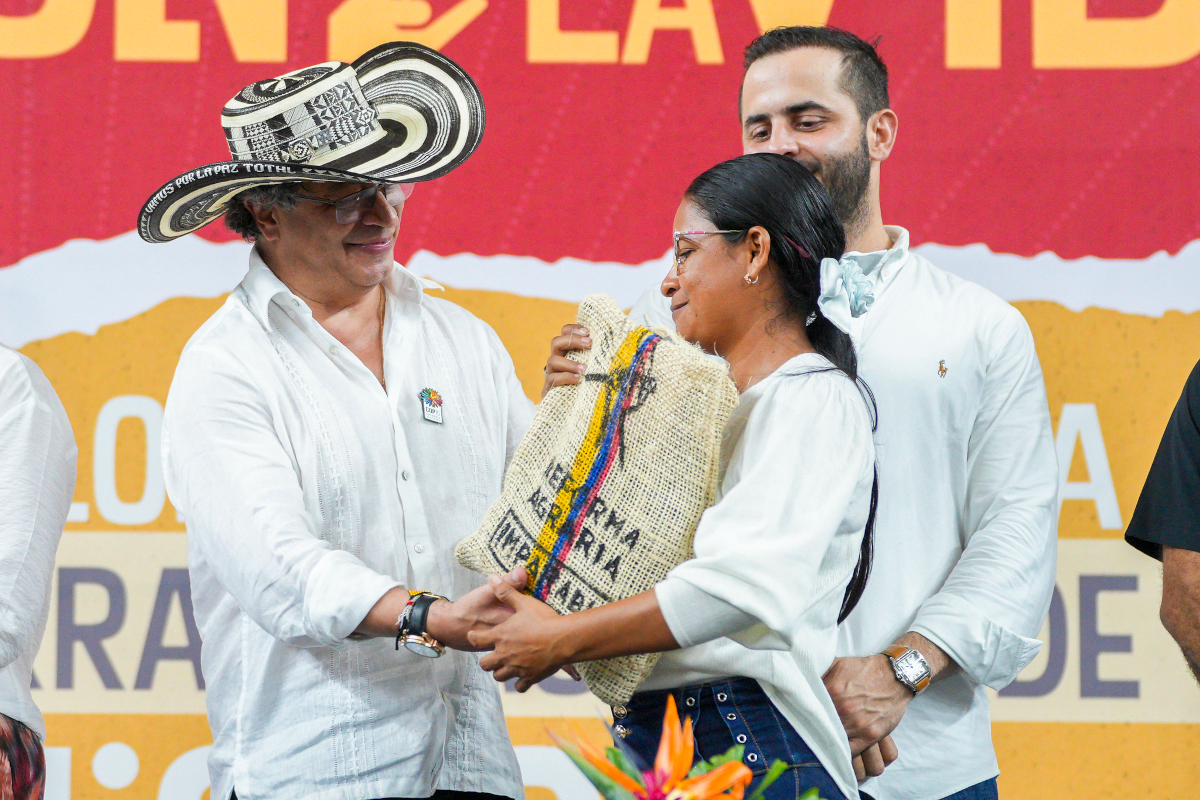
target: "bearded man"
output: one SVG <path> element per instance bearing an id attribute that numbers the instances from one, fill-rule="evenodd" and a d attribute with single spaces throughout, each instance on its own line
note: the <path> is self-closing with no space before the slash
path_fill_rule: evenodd
<path id="1" fill-rule="evenodd" d="M 874 306 L 851 324 L 861 374 L 878 399 L 879 506 L 875 532 L 875 566 L 860 603 L 841 627 L 839 655 L 824 678 L 850 739 L 865 796 L 883 800 L 982 800 L 997 797 L 998 766 L 991 740 L 987 688 L 1002 689 L 1033 659 L 1042 645 L 1036 639 L 1051 598 L 1055 571 L 1058 476 L 1044 381 L 1030 331 L 1019 311 L 981 287 L 946 273 L 909 248 L 909 232 L 883 223 L 879 197 L 881 167 L 896 144 L 898 117 L 889 106 L 886 67 L 873 46 L 850 33 L 827 27 L 793 27 L 771 30 L 747 46 L 739 103 L 743 151 L 781 153 L 809 167 L 830 193 L 846 230 L 848 253 L 873 283 Z M 554 343 L 546 385 L 577 381 L 579 367 L 562 356 L 583 329 L 569 325 Z M 630 312 L 651 324 L 672 327 L 669 300 L 653 286 Z"/>

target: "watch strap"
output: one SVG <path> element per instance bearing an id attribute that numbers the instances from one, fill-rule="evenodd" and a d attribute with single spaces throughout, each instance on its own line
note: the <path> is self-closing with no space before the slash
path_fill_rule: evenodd
<path id="1" fill-rule="evenodd" d="M 409 590 L 409 598 L 396 623 L 397 633 L 395 644 L 395 649 L 399 650 L 401 643 L 407 638 L 411 636 L 419 638 L 425 634 L 425 627 L 428 617 L 428 609 L 434 600 L 443 599 L 425 590 Z M 413 629 L 413 616 L 418 607 L 417 601 L 423 598 L 429 598 L 422 601 L 420 605 L 422 609 L 419 629 Z"/>
<path id="2" fill-rule="evenodd" d="M 419 636 L 425 634 L 429 611 L 432 604 L 441 598 L 430 593 L 422 593 L 412 598 L 411 610 L 406 631 L 406 635 Z"/>

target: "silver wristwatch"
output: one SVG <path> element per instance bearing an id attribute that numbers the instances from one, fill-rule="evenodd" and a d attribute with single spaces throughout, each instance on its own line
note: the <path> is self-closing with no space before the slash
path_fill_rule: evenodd
<path id="1" fill-rule="evenodd" d="M 888 657 L 897 680 L 904 685 L 916 695 L 920 694 L 929 685 L 931 678 L 931 671 L 928 664 L 920 652 L 913 648 L 894 644 L 883 651 L 884 655 Z"/>

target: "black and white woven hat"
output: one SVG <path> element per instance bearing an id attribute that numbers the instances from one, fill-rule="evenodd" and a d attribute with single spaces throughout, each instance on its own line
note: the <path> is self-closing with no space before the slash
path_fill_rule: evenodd
<path id="1" fill-rule="evenodd" d="M 224 107 L 221 120 L 233 160 L 192 169 L 162 186 L 147 201 L 139 214 L 138 232 L 147 242 L 166 242 L 194 231 L 223 215 L 235 194 L 253 186 L 292 181 L 325 181 L 355 183 L 374 181 L 420 182 L 440 177 L 464 162 L 479 145 L 485 125 L 485 111 L 479 88 L 461 67 L 436 51 L 414 42 L 396 42 L 378 46 L 349 65 L 333 61 L 248 85 Z"/>

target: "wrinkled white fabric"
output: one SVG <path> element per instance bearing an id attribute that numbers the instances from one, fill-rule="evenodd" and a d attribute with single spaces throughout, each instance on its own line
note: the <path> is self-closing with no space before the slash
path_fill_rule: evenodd
<path id="1" fill-rule="evenodd" d="M 828 361 L 815 353 L 795 357 L 744 393 L 726 428 L 719 499 L 704 513 L 695 535 L 695 558 L 675 567 L 654 591 L 675 640 L 693 647 L 664 653 L 644 689 L 672 688 L 733 675 L 754 678 L 809 745 L 848 798 L 858 797 L 847 739 L 821 678 L 835 657 L 838 616 L 845 590 L 856 565 L 870 504 L 874 459 L 869 407 L 852 380 L 832 369 Z M 698 617 L 693 611 L 700 607 L 709 613 Z"/>
<path id="2" fill-rule="evenodd" d="M 489 326 L 456 305 L 423 294 L 424 283 L 398 265 L 388 280 L 384 343 L 385 390 L 367 367 L 314 320 L 307 306 L 274 276 L 255 252 L 245 281 L 187 343 L 172 384 L 164 416 L 163 449 L 168 491 L 187 523 L 190 573 L 214 743 L 210 758 L 213 797 L 272 798 L 348 799 L 427 796 L 437 789 L 485 792 L 519 798 L 524 793 L 495 683 L 471 654 L 450 651 L 436 660 L 395 649 L 390 639 L 346 640 L 376 601 L 399 584 L 458 598 L 483 580 L 456 564 L 455 543 L 473 531 L 500 488 L 505 465 L 533 415 L 504 347 Z M 442 395 L 442 425 L 424 419 L 420 394 L 427 387 Z"/>
<path id="3" fill-rule="evenodd" d="M 878 800 L 937 800 L 999 774 L 992 742 L 986 685 L 998 689 L 1010 683 L 1041 649 L 1036 638 L 1049 605 L 1055 575 L 1058 475 L 1044 382 L 1029 326 L 1017 310 L 987 290 L 941 270 L 909 248 L 909 234 L 902 227 L 886 227 L 894 245 L 887 251 L 845 254 L 842 261 L 855 260 L 872 283 L 874 300 L 870 311 L 851 323 L 861 374 L 876 396 L 880 418 L 876 439 L 880 489 L 873 570 L 862 601 L 840 629 L 838 656 L 874 654 L 909 631 L 921 633 L 947 652 L 962 669 L 935 682 L 911 703 L 894 735 L 900 758 L 862 788 Z M 641 298 L 634 310 L 649 309 L 657 325 L 670 324 L 657 285 Z"/>
<path id="4" fill-rule="evenodd" d="M 56 552 L 71 504 L 76 477 L 77 449 L 69 419 L 54 389 L 33 360 L 0 345 L 0 713 L 24 723 L 44 739 L 46 734 L 44 719 L 30 696 L 32 665 L 45 631 Z"/>
<path id="5" fill-rule="evenodd" d="M 823 258 L 820 264 L 820 294 L 818 298 L 818 306 L 824 316 L 844 333 L 850 334 L 852 320 L 861 316 L 869 310 L 874 300 L 871 283 L 857 263 L 852 259 Z"/>

